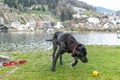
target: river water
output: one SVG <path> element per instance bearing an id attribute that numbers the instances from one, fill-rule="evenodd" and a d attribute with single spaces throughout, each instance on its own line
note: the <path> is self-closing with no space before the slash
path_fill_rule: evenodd
<path id="1" fill-rule="evenodd" d="M 45 39 L 47 39 L 52 38 L 53 34 L 44 33 L 36 32 L 13 32 L 9 33 L 0 33 L 0 52 L 18 51 L 22 51 L 33 50 L 40 49 L 44 50 L 49 48 L 52 44 L 51 42 L 46 42 Z M 117 33 L 110 33 L 94 32 L 85 32 L 83 33 L 72 33 L 72 34 L 77 40 L 77 41 L 86 45 L 120 45 L 120 39 L 118 38 L 117 37 Z"/>

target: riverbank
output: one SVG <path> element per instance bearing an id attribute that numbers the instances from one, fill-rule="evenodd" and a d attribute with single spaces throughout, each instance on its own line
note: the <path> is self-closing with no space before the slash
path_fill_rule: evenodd
<path id="1" fill-rule="evenodd" d="M 17 61 L 23 59 L 23 60 L 27 60 L 28 62 L 22 65 L 17 66 L 19 67 L 16 71 L 9 75 L 5 75 L 1 77 L 1 79 L 10 80 L 30 80 L 66 80 L 99 80 L 119 80 L 120 74 L 120 70 L 119 66 L 120 60 L 119 61 L 120 54 L 120 50 L 119 52 L 120 47 L 116 47 L 100 46 L 86 46 L 87 48 L 88 53 L 87 56 L 89 60 L 89 62 L 85 64 L 80 61 L 78 63 L 74 68 L 72 68 L 69 66 L 73 59 L 69 54 L 64 54 L 63 57 L 63 66 L 59 65 L 59 62 L 57 63 L 56 68 L 56 72 L 52 72 L 50 71 L 51 63 L 51 58 L 52 50 L 43 51 L 39 50 L 33 51 L 24 52 L 20 52 L 12 53 L 11 51 L 10 55 L 13 59 L 13 60 Z M 0 75 L 6 74 L 8 71 L 13 69 L 17 67 L 15 66 L 11 66 L 13 67 L 0 67 Z M 95 69 L 96 70 L 98 71 L 100 75 L 98 77 L 94 77 L 93 78 L 92 73 Z"/>

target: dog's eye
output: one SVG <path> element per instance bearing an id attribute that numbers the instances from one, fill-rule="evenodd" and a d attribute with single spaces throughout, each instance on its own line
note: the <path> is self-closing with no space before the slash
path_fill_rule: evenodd
<path id="1" fill-rule="evenodd" d="M 78 47 L 77 50 L 80 51 L 83 49 L 80 47 Z"/>

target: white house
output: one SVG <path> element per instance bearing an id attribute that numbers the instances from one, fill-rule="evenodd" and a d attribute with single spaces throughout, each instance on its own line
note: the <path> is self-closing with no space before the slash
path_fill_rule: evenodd
<path id="1" fill-rule="evenodd" d="M 54 33 L 55 32 L 53 28 L 48 28 L 47 31 L 47 33 Z"/>
<path id="2" fill-rule="evenodd" d="M 88 22 L 91 23 L 96 24 L 100 22 L 101 21 L 97 18 L 92 17 L 88 18 Z"/>
<path id="3" fill-rule="evenodd" d="M 37 27 L 38 26 L 41 28 L 51 28 L 52 27 L 50 21 L 38 21 L 37 23 Z"/>
<path id="4" fill-rule="evenodd" d="M 5 5 L 2 5 L 2 9 L 10 9 L 10 8 L 7 4 L 3 4 Z"/>
<path id="5" fill-rule="evenodd" d="M 21 22 L 17 21 L 11 23 L 11 27 L 16 29 L 17 27 L 21 25 Z"/>
<path id="6" fill-rule="evenodd" d="M 18 26 L 17 29 L 18 30 L 25 30 L 25 27 L 27 27 L 23 24 L 22 24 Z"/>
<path id="7" fill-rule="evenodd" d="M 29 20 L 31 21 L 27 22 L 29 27 L 36 27 L 36 21 L 34 20 Z"/>
<path id="8" fill-rule="evenodd" d="M 26 26 L 26 25 L 20 23 L 22 22 L 17 21 L 11 23 L 11 27 L 18 30 L 24 30 Z"/>
<path id="9" fill-rule="evenodd" d="M 113 20 L 109 21 L 112 22 L 114 25 L 119 24 L 120 24 L 120 19 L 116 19 L 118 20 Z"/>
<path id="10" fill-rule="evenodd" d="M 29 29 L 33 31 L 34 31 L 34 30 L 36 26 L 36 21 L 34 20 L 30 20 L 30 21 L 26 23 L 25 29 Z"/>
<path id="11" fill-rule="evenodd" d="M 32 20 L 31 20 L 25 24 L 21 24 L 21 22 L 17 21 L 11 23 L 11 27 L 18 30 L 26 30 L 30 29 L 30 30 L 34 31 L 34 30 L 36 26 L 36 21 Z"/>
<path id="12" fill-rule="evenodd" d="M 78 12 L 77 14 L 73 14 L 73 18 L 81 18 L 79 11 Z"/>
<path id="13" fill-rule="evenodd" d="M 57 24 L 53 27 L 59 29 L 61 28 L 65 28 L 64 27 L 61 23 L 62 22 L 57 22 Z"/>

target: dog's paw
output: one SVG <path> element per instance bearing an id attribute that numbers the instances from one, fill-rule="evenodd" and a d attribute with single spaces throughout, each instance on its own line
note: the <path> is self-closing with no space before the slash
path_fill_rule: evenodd
<path id="1" fill-rule="evenodd" d="M 74 67 L 77 63 L 78 62 L 73 62 L 69 65 L 72 67 Z"/>
<path id="2" fill-rule="evenodd" d="M 52 68 L 51 67 L 51 71 L 54 72 L 56 70 Z"/>
<path id="3" fill-rule="evenodd" d="M 71 63 L 70 66 L 70 68 L 73 68 L 73 63 Z"/>
<path id="4" fill-rule="evenodd" d="M 60 65 L 63 65 L 62 61 L 61 63 L 60 61 Z"/>

